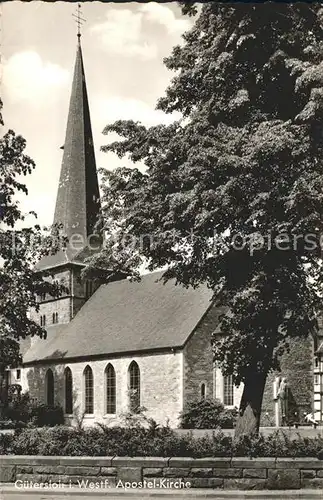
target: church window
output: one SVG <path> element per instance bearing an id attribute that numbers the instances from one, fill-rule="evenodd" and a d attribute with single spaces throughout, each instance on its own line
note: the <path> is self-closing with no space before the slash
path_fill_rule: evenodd
<path id="1" fill-rule="evenodd" d="M 110 364 L 109 363 L 105 370 L 106 384 L 106 413 L 108 414 L 112 414 L 116 413 L 116 376 L 114 367 Z"/>
<path id="2" fill-rule="evenodd" d="M 58 322 L 58 313 L 56 312 L 54 312 L 52 316 L 53 324 L 59 323 Z"/>
<path id="3" fill-rule="evenodd" d="M 205 400 L 206 398 L 206 384 L 204 383 L 202 383 L 200 389 L 201 400 Z"/>
<path id="4" fill-rule="evenodd" d="M 86 296 L 87 298 L 91 296 L 93 291 L 93 285 L 92 281 L 88 280 L 86 280 Z"/>
<path id="5" fill-rule="evenodd" d="M 18 369 L 16 371 L 16 380 L 20 380 L 21 378 L 21 371 L 22 370 Z"/>
<path id="6" fill-rule="evenodd" d="M 227 376 L 223 377 L 223 402 L 225 406 L 233 406 L 233 382 L 232 375 Z"/>
<path id="7" fill-rule="evenodd" d="M 140 405 L 140 372 L 138 364 L 134 360 L 129 367 L 129 389 L 130 395 L 129 393 L 130 403 L 130 410 L 134 412 L 137 411 Z"/>
<path id="8" fill-rule="evenodd" d="M 51 369 L 48 369 L 46 373 L 45 381 L 46 397 L 46 403 L 49 407 L 54 405 L 54 377 L 53 373 Z"/>
<path id="9" fill-rule="evenodd" d="M 71 369 L 68 366 L 65 370 L 65 413 L 68 414 L 72 414 L 73 412 L 73 382 Z"/>
<path id="10" fill-rule="evenodd" d="M 85 403 L 85 413 L 88 414 L 93 414 L 94 410 L 94 392 L 93 373 L 91 368 L 87 365 L 84 371 L 84 379 L 85 399 L 84 397 Z"/>
<path id="11" fill-rule="evenodd" d="M 40 326 L 46 326 L 46 315 L 41 315 L 40 318 Z"/>

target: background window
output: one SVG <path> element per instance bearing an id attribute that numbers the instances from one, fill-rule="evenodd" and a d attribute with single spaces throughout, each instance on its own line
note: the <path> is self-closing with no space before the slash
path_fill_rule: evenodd
<path id="1" fill-rule="evenodd" d="M 46 395 L 46 403 L 49 407 L 54 405 L 54 377 L 53 373 L 51 369 L 48 369 L 46 373 L 45 381 Z"/>
<path id="2" fill-rule="evenodd" d="M 18 369 L 16 371 L 16 380 L 20 380 L 21 378 L 21 371 L 22 370 Z"/>
<path id="3" fill-rule="evenodd" d="M 92 295 L 93 291 L 93 282 L 89 280 L 87 280 L 86 283 L 86 297 L 90 297 Z"/>
<path id="4" fill-rule="evenodd" d="M 228 375 L 230 376 L 224 376 L 223 379 L 223 402 L 225 406 L 233 406 L 233 384 L 232 375 Z"/>
<path id="5" fill-rule="evenodd" d="M 138 364 L 134 360 L 129 367 L 129 383 L 130 395 L 129 393 L 130 401 L 130 410 L 136 412 L 140 405 L 140 372 Z"/>
<path id="6" fill-rule="evenodd" d="M 200 389 L 200 395 L 202 400 L 205 400 L 206 398 L 206 384 L 204 383 L 202 383 Z"/>
<path id="7" fill-rule="evenodd" d="M 85 398 L 85 413 L 88 414 L 93 414 L 94 410 L 94 393 L 93 378 L 93 374 L 92 369 L 88 366 L 87 366 L 84 371 L 84 376 Z"/>
<path id="8" fill-rule="evenodd" d="M 73 387 L 72 374 L 71 370 L 68 366 L 65 370 L 65 413 L 68 414 L 72 414 L 73 412 Z"/>
<path id="9" fill-rule="evenodd" d="M 114 367 L 110 364 L 109 364 L 106 369 L 106 413 L 108 414 L 112 414 L 116 413 L 116 376 Z"/>

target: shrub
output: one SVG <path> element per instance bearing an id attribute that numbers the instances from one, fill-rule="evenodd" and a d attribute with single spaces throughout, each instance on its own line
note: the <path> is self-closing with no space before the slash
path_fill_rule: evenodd
<path id="1" fill-rule="evenodd" d="M 199 429 L 234 428 L 237 417 L 237 409 L 231 410 L 225 409 L 222 403 L 218 400 L 205 400 L 195 401 L 188 404 L 187 409 L 180 414 L 180 427 L 187 429 Z"/>
<path id="2" fill-rule="evenodd" d="M 26 423 L 31 420 L 32 416 L 33 403 L 31 401 L 28 393 L 21 394 L 21 391 L 15 391 L 12 389 L 16 386 L 10 386 L 11 390 L 9 392 L 8 405 L 5 409 L 5 413 L 6 419 L 14 421 L 21 421 Z"/>
<path id="3" fill-rule="evenodd" d="M 14 444 L 15 436 L 12 434 L 5 433 L 0 433 L 0 455 L 11 454 L 13 453 L 12 448 L 13 442 Z"/>
<path id="4" fill-rule="evenodd" d="M 63 409 L 59 406 L 50 406 L 43 404 L 38 404 L 33 407 L 31 413 L 31 418 L 33 422 L 37 427 L 47 426 L 64 425 L 64 413 Z"/>
<path id="5" fill-rule="evenodd" d="M 220 431 L 201 438 L 194 438 L 193 432 L 183 435 L 179 435 L 168 427 L 150 428 L 130 428 L 115 427 L 109 428 L 101 425 L 97 428 L 79 429 L 64 426 L 46 427 L 41 429 L 29 428 L 16 430 L 14 434 L 0 434 L 0 454 L 63 456 L 156 456 L 167 457 L 171 456 L 184 457 L 229 457 L 236 456 L 259 457 L 317 457 L 323 459 L 323 437 L 303 438 L 299 435 L 292 440 L 281 430 L 266 437 L 262 435 L 253 437 L 243 436 L 236 442 L 229 436 Z"/>
<path id="6" fill-rule="evenodd" d="M 219 427 L 222 429 L 231 429 L 235 427 L 238 416 L 238 411 L 237 407 L 232 409 L 224 409 L 222 413 L 220 413 L 219 418 Z"/>
<path id="7" fill-rule="evenodd" d="M 0 423 L 0 430 L 13 429 L 25 428 L 27 425 L 27 423 L 23 421 L 18 421 L 20 420 L 15 421 L 13 420 L 7 419 L 5 420 L 1 420 Z"/>
<path id="8" fill-rule="evenodd" d="M 15 427 L 15 423 L 21 422 L 28 423 L 33 422 L 39 427 L 47 425 L 52 426 L 64 423 L 64 414 L 62 408 L 59 406 L 49 406 L 32 401 L 28 393 L 21 394 L 21 391 L 12 390 L 16 388 L 15 386 L 11 386 L 10 396 L 7 408 L 5 410 L 5 414 L 6 420 L 14 422 L 13 423 L 12 427 Z"/>
<path id="9" fill-rule="evenodd" d="M 5 420 L 13 424 L 2 424 L 2 427 L 0 422 L 0 428 L 13 428 L 24 426 L 20 423 L 32 423 L 38 427 L 47 426 L 53 426 L 61 424 L 64 424 L 64 414 L 63 409 L 59 406 L 49 406 L 44 404 L 40 404 L 32 400 L 31 399 L 28 393 L 21 393 L 18 385 L 11 385 L 9 392 L 8 405 L 5 410 Z"/>

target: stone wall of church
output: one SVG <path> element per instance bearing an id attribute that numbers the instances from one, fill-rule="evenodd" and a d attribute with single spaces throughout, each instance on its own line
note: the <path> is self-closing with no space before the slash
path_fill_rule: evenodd
<path id="1" fill-rule="evenodd" d="M 30 312 L 31 319 L 37 322 L 40 322 L 40 316 L 45 314 L 46 318 L 46 326 L 52 325 L 52 316 L 54 312 L 58 312 L 58 317 L 59 323 L 66 323 L 70 321 L 71 317 L 71 300 L 69 296 L 63 296 L 57 299 L 54 299 L 48 295 L 47 295 L 44 301 L 41 302 L 39 311 L 37 313 L 33 308 Z M 70 288 L 70 270 L 66 270 L 55 273 L 55 280 L 62 282 L 66 286 Z"/>
<path id="2" fill-rule="evenodd" d="M 73 271 L 71 279 L 72 279 L 72 288 L 71 292 L 73 295 L 72 317 L 74 317 L 84 304 L 86 300 L 85 293 L 85 283 L 80 280 L 80 270 L 76 268 Z"/>
<path id="3" fill-rule="evenodd" d="M 61 298 L 46 301 L 40 304 L 39 312 L 31 311 L 31 317 L 34 321 L 39 323 L 41 314 L 46 316 L 46 326 L 49 326 L 53 324 L 53 313 L 58 313 L 58 323 L 67 323 L 70 321 L 71 311 L 71 299 L 68 295 L 68 297 L 59 297 Z"/>
<path id="4" fill-rule="evenodd" d="M 53 313 L 58 313 L 58 323 L 69 323 L 71 320 L 81 308 L 86 300 L 85 295 L 85 283 L 79 280 L 80 272 L 78 268 L 73 268 L 72 270 L 68 269 L 55 273 L 54 279 L 62 283 L 69 288 L 70 293 L 66 296 L 62 296 L 56 299 L 51 298 L 50 296 L 46 296 L 45 300 L 41 302 L 39 311 L 31 310 L 31 319 L 40 323 L 40 315 L 46 315 L 46 326 L 53 324 Z"/>
<path id="5" fill-rule="evenodd" d="M 211 342 L 212 334 L 214 330 L 214 325 L 218 324 L 218 317 L 220 313 L 219 308 L 211 307 L 204 316 L 187 342 L 184 349 L 184 369 L 183 386 L 184 407 L 189 402 L 201 399 L 201 385 L 205 383 L 206 389 L 206 398 L 213 398 L 215 395 L 215 374 L 213 368 L 213 354 Z"/>
<path id="6" fill-rule="evenodd" d="M 54 374 L 55 386 L 55 403 L 60 403 L 64 408 L 64 370 L 68 365 L 71 370 L 73 378 L 74 404 L 74 410 L 78 417 L 82 417 L 84 406 L 84 386 L 83 373 L 85 368 L 88 364 L 93 370 L 94 386 L 94 415 L 84 415 L 84 426 L 90 426 L 97 422 L 114 425 L 122 422 L 128 410 L 129 399 L 128 388 L 128 367 L 133 360 L 137 362 L 140 370 L 140 382 L 141 406 L 146 408 L 145 414 L 148 418 L 152 418 L 162 425 L 168 423 L 175 428 L 178 424 L 178 416 L 183 407 L 183 389 L 182 385 L 183 357 L 182 352 L 168 352 L 170 353 L 138 355 L 131 357 L 122 357 L 106 360 L 99 360 L 88 362 L 79 362 L 60 365 L 53 365 L 26 367 L 23 371 L 22 383 L 24 392 L 29 388 L 30 394 L 41 401 L 46 401 L 46 392 L 45 381 L 47 368 L 51 368 Z M 116 405 L 117 411 L 116 415 L 107 415 L 105 411 L 106 401 L 105 369 L 108 363 L 112 364 L 116 373 Z"/>
<path id="7" fill-rule="evenodd" d="M 184 406 L 189 402 L 198 400 L 202 397 L 201 390 L 202 383 L 206 385 L 206 398 L 215 398 L 224 402 L 224 382 L 221 370 L 215 367 L 213 361 L 213 354 L 211 342 L 212 334 L 214 330 L 214 325 L 218 325 L 218 318 L 221 313 L 219 308 L 213 306 L 207 312 L 200 322 L 196 329 L 189 339 L 184 349 Z M 232 386 L 233 398 L 233 403 L 230 407 L 239 406 L 243 388 L 243 384 L 238 387 Z"/>

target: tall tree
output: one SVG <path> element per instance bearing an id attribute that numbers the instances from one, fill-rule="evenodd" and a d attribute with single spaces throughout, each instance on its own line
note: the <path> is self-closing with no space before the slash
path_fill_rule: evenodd
<path id="1" fill-rule="evenodd" d="M 51 236 L 43 232 L 39 226 L 16 228 L 25 225 L 25 216 L 19 207 L 19 203 L 16 198 L 19 191 L 28 194 L 26 186 L 23 182 L 22 177 L 31 174 L 35 166 L 34 162 L 24 153 L 26 141 L 12 130 L 8 130 L 0 140 L 0 287 L 0 415 L 2 414 L 7 398 L 7 386 L 5 376 L 6 369 L 20 362 L 19 340 L 27 337 L 37 335 L 44 338 L 46 332 L 40 325 L 30 319 L 29 313 L 32 308 L 39 310 L 39 294 L 48 293 L 56 297 L 65 289 L 60 285 L 53 282 L 37 272 L 35 265 L 40 256 L 56 252 L 60 243 L 59 239 L 54 235 L 59 233 L 55 227 Z M 2 103 L 0 99 L 0 123 L 3 127 L 3 122 L 1 113 Z"/>
<path id="2" fill-rule="evenodd" d="M 147 169 L 123 168 L 104 173 L 104 219 L 111 236 L 103 252 L 88 267 L 90 273 L 95 263 L 107 269 L 119 267 L 131 271 L 136 270 L 142 257 L 152 270 L 166 265 L 165 279 L 175 277 L 179 283 L 195 287 L 204 282 L 214 291 L 214 301 L 225 309 L 220 321 L 222 335 L 214 338 L 215 359 L 225 374 L 232 374 L 235 384 L 244 383 L 236 434 L 258 432 L 264 387 L 269 370 L 279 369 L 279 359 L 292 336 L 306 337 L 316 331 L 316 315 L 321 310 L 322 274 L 320 263 L 320 235 L 323 223 L 323 152 L 322 145 L 323 89 L 322 10 L 318 4 L 259 3 L 255 4 L 210 2 L 203 5 L 191 30 L 185 34 L 183 46 L 176 46 L 164 64 L 177 73 L 156 107 L 168 113 L 179 110 L 184 118 L 169 126 L 160 125 L 148 128 L 131 121 L 119 121 L 106 127 L 104 133 L 115 132 L 122 138 L 102 148 L 123 157 L 127 155 L 134 162 L 143 161 Z M 185 6 L 186 13 L 194 15 L 194 8 Z"/>

